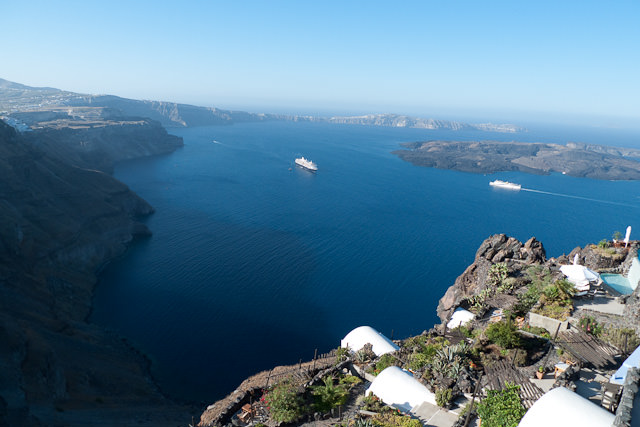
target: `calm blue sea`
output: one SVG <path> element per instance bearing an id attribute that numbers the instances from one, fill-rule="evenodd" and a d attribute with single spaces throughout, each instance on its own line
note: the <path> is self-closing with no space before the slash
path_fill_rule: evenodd
<path id="1" fill-rule="evenodd" d="M 120 332 L 150 356 L 154 375 L 163 389 L 170 394 L 209 403 L 233 390 L 244 377 L 276 365 L 311 359 L 316 348 L 322 353 L 338 346 L 340 339 L 354 327 L 368 324 L 397 339 L 422 332 L 438 321 L 435 312 L 438 299 L 473 260 L 478 245 L 491 234 L 506 233 L 524 241 L 534 235 L 543 242 L 549 256 L 558 256 L 586 243 L 596 242 L 631 224 L 640 238 L 640 182 L 612 182 L 573 178 L 559 174 L 544 177 L 509 172 L 486 176 L 412 166 L 389 153 L 403 142 L 436 139 L 468 140 L 481 139 L 542 141 L 564 143 L 569 140 L 632 146 L 638 135 L 603 140 L 599 134 L 554 129 L 538 130 L 518 135 L 275 122 L 170 130 L 184 138 L 185 147 L 170 155 L 119 164 L 114 175 L 157 208 L 146 221 L 154 235 L 133 245 L 125 256 L 109 265 L 103 273 L 96 293 L 91 321 Z M 519 182 L 527 191 L 515 192 L 491 188 L 487 183 L 496 178 Z M 294 166 L 293 159 L 303 154 L 320 166 L 315 174 Z"/>

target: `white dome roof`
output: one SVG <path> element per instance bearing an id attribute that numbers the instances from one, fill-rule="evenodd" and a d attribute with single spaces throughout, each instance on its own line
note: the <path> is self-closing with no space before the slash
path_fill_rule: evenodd
<path id="1" fill-rule="evenodd" d="M 563 387 L 558 387 L 547 392 L 528 410 L 517 427 L 564 427 L 568 426 L 595 427 L 611 426 L 615 417 L 612 413 L 569 390 Z"/>
<path id="2" fill-rule="evenodd" d="M 408 372 L 403 370 L 395 366 L 387 368 L 381 372 L 371 384 L 366 393 L 372 392 L 384 402 L 408 413 L 413 408 L 426 402 L 436 405 L 435 395 L 431 392 Z"/>
<path id="3" fill-rule="evenodd" d="M 462 326 L 466 324 L 474 319 L 475 315 L 469 311 L 459 307 L 455 309 L 455 310 L 452 316 L 447 325 L 447 328 L 452 329 Z"/>
<path id="4" fill-rule="evenodd" d="M 386 337 L 370 326 L 362 326 L 353 330 L 341 340 L 341 347 L 345 348 L 348 347 L 353 351 L 357 351 L 363 348 L 368 343 L 372 344 L 374 353 L 378 356 L 398 350 L 400 348 Z"/>

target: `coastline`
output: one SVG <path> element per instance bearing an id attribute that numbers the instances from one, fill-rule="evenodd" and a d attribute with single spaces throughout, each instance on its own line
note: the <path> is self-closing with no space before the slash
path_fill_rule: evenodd
<path id="1" fill-rule="evenodd" d="M 65 155 L 78 149 L 65 134 L 49 130 L 39 145 L 37 132 L 29 132 L 28 137 L 17 133 L 2 122 L 0 126 L 1 156 L 9 164 L 18 161 L 22 168 L 1 167 L 5 196 L 14 209 L 0 211 L 6 226 L 0 232 L 6 253 L 0 265 L 0 335 L 6 346 L 0 360 L 7 377 L 1 389 L 0 421 L 13 425 L 54 424 L 68 425 L 89 424 L 106 426 L 134 422 L 141 425 L 173 425 L 187 421 L 194 408 L 170 400 L 162 393 L 150 374 L 150 359 L 123 337 L 88 321 L 100 272 L 109 263 L 125 253 L 135 239 L 150 232 L 138 219 L 153 212 L 153 208 L 124 184 L 98 169 L 109 168 L 122 158 L 173 152 L 183 141 L 170 135 L 158 126 L 146 123 L 135 129 L 119 126 L 105 130 L 73 130 L 76 139 L 86 137 L 94 142 L 92 154 L 81 159 Z M 113 154 L 105 156 L 104 146 Z"/>

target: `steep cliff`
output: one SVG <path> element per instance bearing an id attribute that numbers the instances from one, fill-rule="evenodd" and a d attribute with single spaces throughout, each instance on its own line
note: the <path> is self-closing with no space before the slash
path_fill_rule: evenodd
<path id="1" fill-rule="evenodd" d="M 186 409 L 167 400 L 152 382 L 147 371 L 147 361 L 120 338 L 85 322 L 90 310 L 96 270 L 106 261 L 123 253 L 128 243 L 137 236 L 148 234 L 148 229 L 136 219 L 152 212 L 151 206 L 118 181 L 105 173 L 75 166 L 62 160 L 64 150 L 55 152 L 53 133 L 40 150 L 31 134 L 28 140 L 0 120 L 0 268 L 0 425 L 111 425 L 136 423 L 159 425 L 187 420 Z"/>
<path id="2" fill-rule="evenodd" d="M 110 120 L 102 123 L 98 126 L 86 126 L 78 127 L 64 126 L 57 128 L 49 126 L 39 128 L 31 132 L 24 133 L 24 139 L 36 148 L 49 156 L 78 167 L 95 169 L 105 172 L 111 173 L 115 163 L 125 160 L 171 152 L 183 146 L 182 138 L 168 134 L 166 130 L 158 122 L 148 119 Z"/>
<path id="3" fill-rule="evenodd" d="M 458 277 L 453 285 L 448 288 L 437 307 L 437 314 L 443 322 L 447 321 L 453 312 L 464 300 L 479 294 L 489 287 L 488 278 L 491 265 L 497 263 L 504 263 L 510 271 L 519 270 L 525 265 L 542 264 L 546 261 L 546 253 L 541 243 L 533 237 L 524 244 L 516 239 L 502 234 L 498 234 L 489 237 L 482 243 L 476 253 L 474 262 Z"/>

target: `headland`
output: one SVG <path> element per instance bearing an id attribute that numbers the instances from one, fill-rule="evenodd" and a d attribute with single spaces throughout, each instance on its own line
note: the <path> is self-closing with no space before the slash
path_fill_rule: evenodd
<path id="1" fill-rule="evenodd" d="M 640 180 L 640 162 L 634 159 L 640 158 L 640 150 L 571 142 L 565 145 L 541 143 L 483 141 L 432 141 L 407 143 L 403 144 L 404 149 L 392 152 L 402 159 L 418 166 L 455 170 L 465 172 L 484 174 L 507 171 L 516 171 L 534 174 L 560 173 L 572 176 L 606 180 Z"/>

